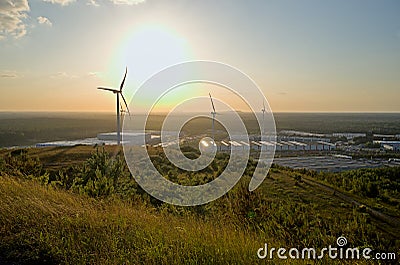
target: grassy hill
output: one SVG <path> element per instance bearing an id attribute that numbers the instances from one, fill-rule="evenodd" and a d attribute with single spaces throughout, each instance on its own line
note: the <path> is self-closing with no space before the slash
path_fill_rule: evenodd
<path id="1" fill-rule="evenodd" d="M 250 161 L 244 177 L 232 190 L 218 200 L 202 206 L 190 207 L 177 207 L 163 203 L 149 196 L 137 185 L 127 169 L 117 147 L 108 147 L 104 150 L 87 147 L 53 148 L 21 150 L 12 152 L 0 149 L 0 260 L 0 264 L 252 264 L 269 262 L 257 258 L 257 250 L 267 244 L 272 247 L 300 248 L 309 247 L 321 248 L 336 244 L 337 237 L 345 235 L 351 247 L 369 247 L 375 250 L 399 253 L 400 239 L 400 228 L 372 215 L 362 207 L 356 206 L 337 195 L 340 193 L 365 203 L 373 202 L 374 198 L 367 198 L 361 193 L 354 193 L 337 188 L 333 193 L 317 183 L 326 183 L 311 174 L 274 166 L 263 184 L 255 192 L 247 192 L 247 186 L 256 162 Z M 159 168 L 165 176 L 170 177 L 177 172 L 164 161 L 165 158 L 154 149 L 151 154 L 159 156 Z M 192 180 L 192 184 L 208 177 L 202 174 L 194 175 L 180 173 L 180 178 L 173 178 L 176 182 Z M 382 211 L 393 215 L 398 219 L 398 206 L 380 201 Z M 218 170 L 222 169 L 227 158 L 220 155 L 212 166 Z M 325 259 L 316 263 L 332 264 L 332 260 Z M 307 260 L 296 262 L 300 264 L 315 262 Z M 284 261 L 275 259 L 274 264 Z M 377 186 L 381 190 L 386 186 Z M 365 264 L 361 259 L 358 264 Z"/>
<path id="2" fill-rule="evenodd" d="M 117 200 L 98 200 L 43 186 L 31 181 L 20 181 L 3 176 L 0 180 L 1 239 L 0 250 L 3 260 L 9 259 L 19 263 L 56 264 L 60 263 L 73 264 L 177 264 L 244 263 L 257 260 L 253 250 L 258 248 L 258 242 L 263 242 L 262 236 L 250 231 L 240 231 L 229 225 L 202 220 L 189 215 L 178 216 L 167 212 L 157 211 L 151 207 Z"/>

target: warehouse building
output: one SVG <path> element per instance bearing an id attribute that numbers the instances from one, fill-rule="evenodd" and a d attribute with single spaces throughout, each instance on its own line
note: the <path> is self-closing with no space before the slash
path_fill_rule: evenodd
<path id="1" fill-rule="evenodd" d="M 383 149 L 388 150 L 398 152 L 400 151 L 400 141 L 374 141 L 374 143 L 379 143 Z"/>

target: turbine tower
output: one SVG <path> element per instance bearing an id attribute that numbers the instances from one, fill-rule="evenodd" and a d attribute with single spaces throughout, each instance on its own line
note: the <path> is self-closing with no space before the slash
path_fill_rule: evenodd
<path id="1" fill-rule="evenodd" d="M 261 135 L 265 134 L 265 118 L 264 116 L 266 111 L 265 107 L 265 103 L 263 99 L 263 107 L 261 111 L 262 111 L 263 125 L 263 132 L 262 130 Z"/>
<path id="2" fill-rule="evenodd" d="M 120 85 L 119 91 L 118 89 L 99 87 L 98 88 L 98 89 L 103 90 L 110 91 L 116 94 L 117 99 L 116 108 L 117 106 L 116 112 L 117 110 L 117 144 L 120 145 L 121 139 L 121 135 L 120 116 L 121 113 L 120 108 L 120 101 L 119 96 L 121 95 L 122 98 L 126 107 L 128 113 L 130 116 L 128 105 L 123 94 L 122 95 L 122 90 L 124 85 L 127 74 L 127 66 L 126 68 L 124 77 Z"/>
<path id="3" fill-rule="evenodd" d="M 211 94 L 209 92 L 210 101 L 211 99 L 212 109 L 213 109 L 211 113 L 212 117 L 212 137 L 215 142 L 214 124 L 215 122 L 215 115 L 217 114 L 215 108 Z"/>

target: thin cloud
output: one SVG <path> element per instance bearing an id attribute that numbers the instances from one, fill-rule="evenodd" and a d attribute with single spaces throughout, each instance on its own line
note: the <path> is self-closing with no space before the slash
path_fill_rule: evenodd
<path id="1" fill-rule="evenodd" d="M 108 0 L 114 4 L 119 5 L 136 5 L 142 3 L 143 3 L 147 0 Z M 76 2 L 76 0 L 43 0 L 41 1 L 48 2 L 54 4 L 59 4 L 63 6 L 66 6 L 74 2 Z M 97 0 L 88 0 L 87 3 L 87 5 L 92 6 L 99 6 L 99 4 Z"/>
<path id="2" fill-rule="evenodd" d="M 100 6 L 96 0 L 88 0 L 87 3 L 87 5 L 92 6 L 99 7 Z"/>
<path id="3" fill-rule="evenodd" d="M 66 6 L 74 2 L 76 2 L 76 0 L 43 0 L 44 2 L 48 2 L 54 4 L 59 4 L 63 6 Z"/>
<path id="4" fill-rule="evenodd" d="M 0 72 L 0 78 L 17 78 L 18 76 L 16 72 L 14 71 L 9 71 L 8 70 Z"/>
<path id="5" fill-rule="evenodd" d="M 79 75 L 73 74 L 68 73 L 64 71 L 62 71 L 52 74 L 50 74 L 50 78 L 55 79 L 65 78 L 66 79 L 85 78 L 89 77 L 90 78 L 97 78 L 101 77 L 102 73 L 100 72 L 94 72 L 96 71 L 91 72 L 83 73 Z"/>
<path id="6" fill-rule="evenodd" d="M 40 16 L 36 18 L 38 19 L 37 20 L 39 24 L 44 24 L 50 26 L 52 26 L 52 22 L 46 17 Z"/>
<path id="7" fill-rule="evenodd" d="M 109 0 L 113 3 L 117 5 L 136 5 L 142 3 L 143 3 L 147 0 Z"/>
<path id="8" fill-rule="evenodd" d="M 76 75 L 71 75 L 65 72 L 57 72 L 57 73 L 50 75 L 50 78 L 56 79 L 57 78 L 78 78 L 78 76 Z"/>
<path id="9" fill-rule="evenodd" d="M 28 0 L 22 0 L 6 1 L 2 0 L 0 3 L 0 39 L 4 39 L 8 36 L 11 36 L 15 38 L 19 38 L 25 35 L 27 31 L 26 28 L 26 24 L 24 23 L 24 19 L 28 18 L 27 14 L 30 10 L 29 3 L 28 5 Z"/>
<path id="10" fill-rule="evenodd" d="M 87 75 L 90 77 L 97 77 L 95 78 L 100 77 L 101 73 L 99 72 L 89 72 Z"/>

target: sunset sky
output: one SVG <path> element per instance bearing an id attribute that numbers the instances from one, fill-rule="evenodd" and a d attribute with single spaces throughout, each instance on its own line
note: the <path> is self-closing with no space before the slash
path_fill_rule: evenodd
<path id="1" fill-rule="evenodd" d="M 250 76 L 261 88 L 274 112 L 303 112 L 314 111 L 351 112 L 400 112 L 400 1 L 264 1 L 252 1 L 126 0 L 1 0 L 0 8 L 0 111 L 115 111 L 115 98 L 113 94 L 97 90 L 97 86 L 118 87 L 126 65 L 129 70 L 126 84 L 127 88 L 126 97 L 130 98 L 137 87 L 153 74 L 170 65 L 189 60 L 213 60 L 232 65 Z M 223 93 L 216 91 L 214 97 L 223 97 Z M 205 88 L 205 97 L 210 88 Z"/>

